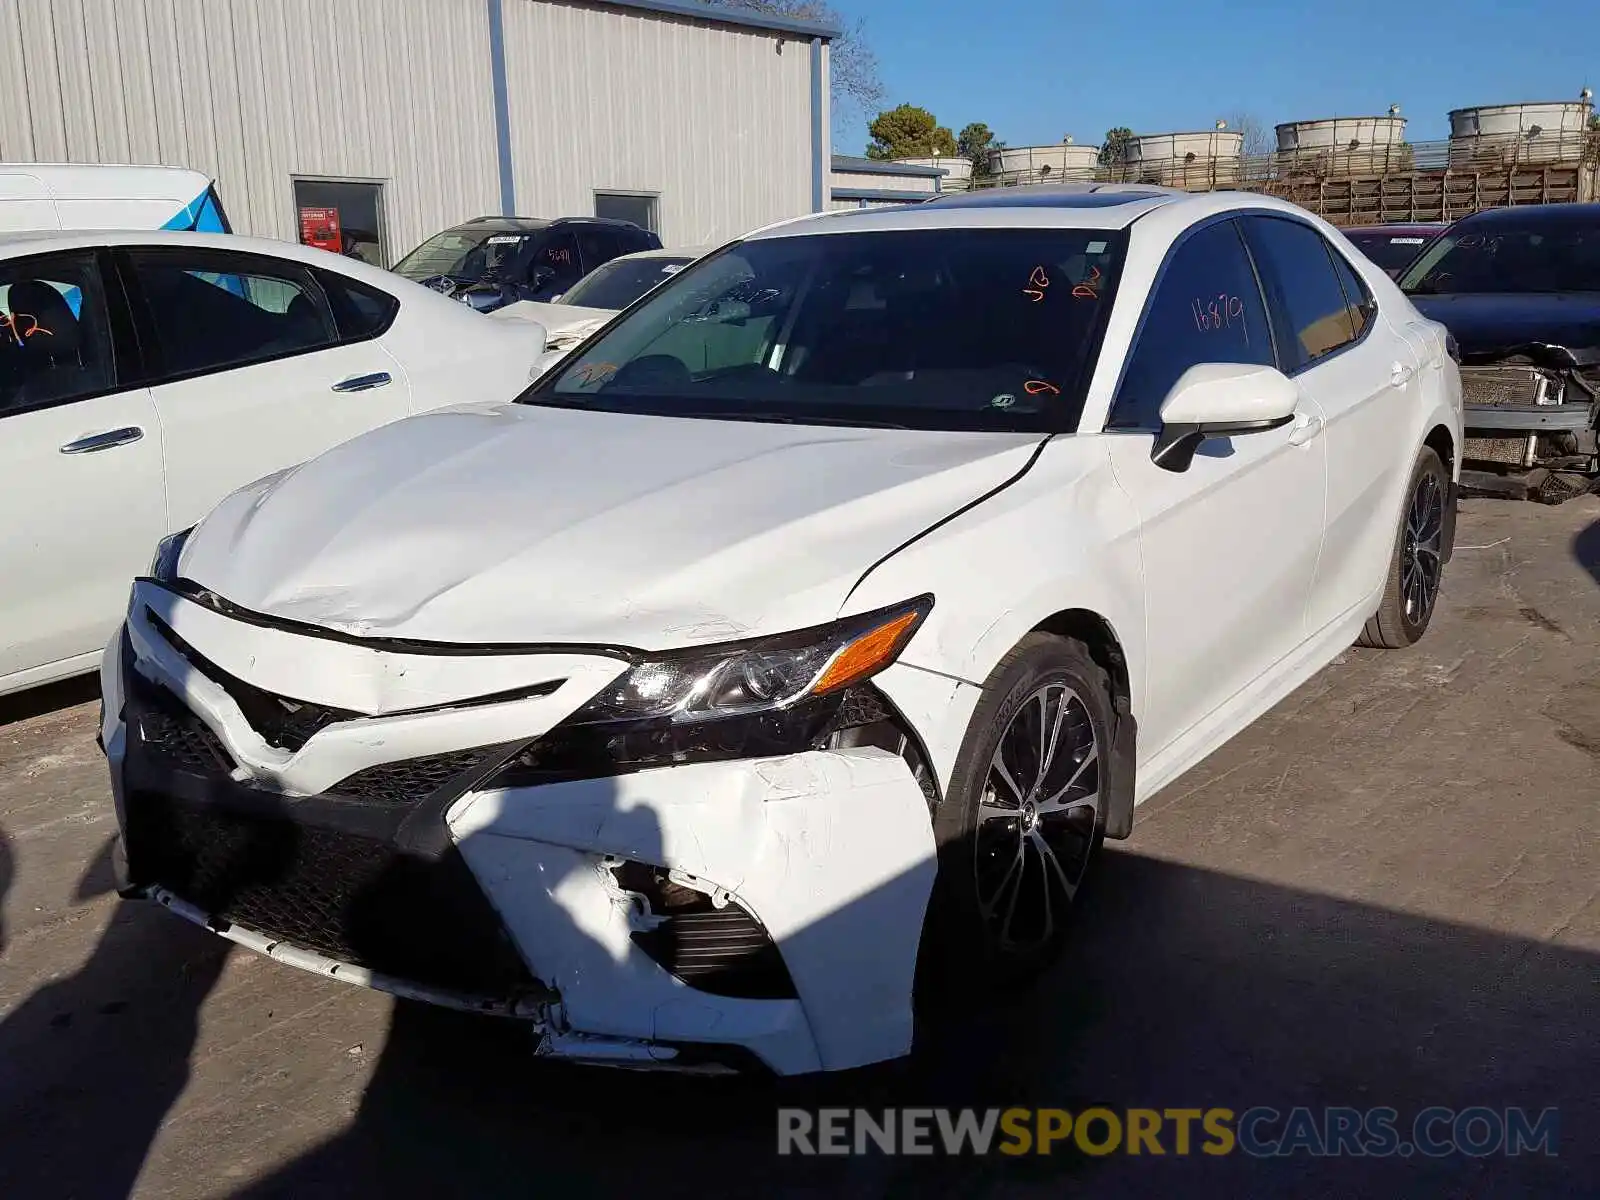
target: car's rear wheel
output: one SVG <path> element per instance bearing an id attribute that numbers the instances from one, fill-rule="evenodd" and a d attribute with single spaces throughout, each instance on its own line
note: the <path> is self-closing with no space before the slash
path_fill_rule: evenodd
<path id="1" fill-rule="evenodd" d="M 1442 580 L 1449 477 L 1439 455 L 1430 447 L 1423 447 L 1414 466 L 1380 606 L 1367 623 L 1359 640 L 1361 646 L 1396 649 L 1411 646 L 1423 636 L 1431 621 Z"/>
<path id="2" fill-rule="evenodd" d="M 965 996 L 991 982 L 1016 983 L 1032 977 L 1058 955 L 1072 908 L 1100 838 L 1111 785 L 1118 786 L 1111 751 L 1114 720 L 1110 679 L 1082 644 L 1050 635 L 1030 634 L 992 671 L 970 723 L 949 788 L 933 822 L 939 860 L 919 970 L 919 1002 L 949 995 L 952 987 Z"/>

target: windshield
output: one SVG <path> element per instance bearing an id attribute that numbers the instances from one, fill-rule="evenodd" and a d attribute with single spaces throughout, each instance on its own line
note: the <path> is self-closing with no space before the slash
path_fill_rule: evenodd
<path id="1" fill-rule="evenodd" d="M 1521 228 L 1500 220 L 1493 222 L 1466 222 L 1445 234 L 1405 271 L 1399 280 L 1402 291 L 1417 295 L 1492 293 L 1551 293 L 1600 290 L 1600 225 L 1571 222 L 1531 222 Z"/>
<path id="2" fill-rule="evenodd" d="M 521 252 L 525 244 L 538 235 L 534 233 L 498 233 L 481 230 L 447 230 L 431 237 L 407 255 L 393 269 L 397 273 L 416 282 L 441 275 L 464 280 L 477 280 L 491 274 L 500 275 Z"/>
<path id="3" fill-rule="evenodd" d="M 522 395 L 521 402 L 652 414 L 947 429 L 1074 430 L 1123 259 L 1124 233 L 1104 230 L 940 229 L 804 235 L 751 240 L 708 257 L 677 274 L 576 358 Z"/>
<path id="4" fill-rule="evenodd" d="M 692 257 L 685 256 L 676 258 L 654 257 L 645 259 L 619 258 L 601 266 L 572 287 L 561 299 L 560 303 L 599 309 L 621 310 L 693 261 Z"/>
<path id="5" fill-rule="evenodd" d="M 1412 261 L 1432 239 L 1428 234 L 1401 234 L 1377 231 L 1345 230 L 1346 236 L 1370 261 L 1391 275 L 1395 275 Z"/>

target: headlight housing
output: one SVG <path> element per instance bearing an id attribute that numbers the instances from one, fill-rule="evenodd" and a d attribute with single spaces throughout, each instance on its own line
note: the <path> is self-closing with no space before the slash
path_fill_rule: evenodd
<path id="1" fill-rule="evenodd" d="M 636 720 L 657 720 L 683 724 L 783 710 L 804 701 L 834 694 L 881 671 L 897 658 L 932 607 L 932 596 L 922 596 L 899 605 L 791 634 L 654 655 L 636 664 L 568 720 L 573 725 Z"/>
<path id="2" fill-rule="evenodd" d="M 163 538 L 158 544 L 147 572 L 148 576 L 160 582 L 171 582 L 177 578 L 179 560 L 185 545 L 193 530 L 193 526 Z"/>
<path id="3" fill-rule="evenodd" d="M 792 634 L 653 655 L 637 663 L 579 711 L 516 754 L 488 784 L 495 787 L 531 786 L 568 779 L 593 778 L 686 763 L 784 755 L 821 748 L 839 738 L 843 730 L 890 724 L 895 728 L 875 735 L 885 748 L 903 753 L 931 796 L 932 774 L 924 769 L 922 752 L 885 699 L 866 681 L 895 661 L 931 609 L 931 595 L 898 605 Z"/>

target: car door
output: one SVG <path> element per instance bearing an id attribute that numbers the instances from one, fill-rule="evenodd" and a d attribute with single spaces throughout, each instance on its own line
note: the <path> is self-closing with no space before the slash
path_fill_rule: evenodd
<path id="1" fill-rule="evenodd" d="M 89 667 L 124 611 L 130 580 L 145 569 L 158 540 L 168 531 L 162 473 L 162 433 L 129 336 L 124 338 L 126 305 L 102 270 L 103 252 L 87 249 L 0 260 L 0 565 L 0 693 Z"/>
<path id="2" fill-rule="evenodd" d="M 1139 514 L 1146 601 L 1146 705 L 1140 717 L 1141 759 L 1160 751 L 1293 652 L 1306 637 L 1304 615 L 1323 531 L 1326 462 L 1317 404 L 1304 394 L 1294 423 L 1277 429 L 1203 442 L 1188 469 L 1172 472 L 1150 459 L 1162 401 L 1186 369 L 1201 363 L 1277 364 L 1266 307 L 1237 223 L 1225 219 L 1192 229 L 1172 250 L 1149 299 L 1108 417 L 1106 441 L 1116 477 Z"/>
<path id="3" fill-rule="evenodd" d="M 163 430 L 168 502 L 172 521 L 180 529 L 199 520 L 225 495 L 262 476 L 309 459 L 339 443 L 410 413 L 408 386 L 393 357 L 373 337 L 343 337 L 326 291 L 314 271 L 299 262 L 257 254 L 187 246 L 130 248 L 119 253 L 119 264 L 137 301 L 142 340 L 153 352 L 152 398 Z"/>
<path id="4" fill-rule="evenodd" d="M 1339 252 L 1313 226 L 1290 217 L 1252 215 L 1241 222 L 1268 296 L 1284 370 L 1316 401 L 1327 424 L 1328 510 L 1323 545 L 1307 611 L 1308 632 L 1313 633 L 1367 601 L 1381 583 L 1393 549 L 1398 498 L 1410 469 L 1415 430 L 1410 414 L 1420 408 L 1417 356 L 1412 346 L 1378 314 L 1372 295 Z"/>

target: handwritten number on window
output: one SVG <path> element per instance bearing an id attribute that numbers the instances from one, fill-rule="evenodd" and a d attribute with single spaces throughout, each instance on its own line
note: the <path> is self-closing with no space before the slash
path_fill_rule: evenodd
<path id="1" fill-rule="evenodd" d="M 1221 293 L 1215 296 L 1196 298 L 1191 303 L 1192 312 L 1196 327 L 1199 331 L 1213 331 L 1244 325 L 1244 303 L 1242 297 Z"/>
<path id="2" fill-rule="evenodd" d="M 1035 303 L 1041 302 L 1044 298 L 1046 289 L 1050 286 L 1050 277 L 1043 266 L 1035 266 L 1030 274 L 1029 279 L 1029 286 L 1023 289 L 1023 294 L 1027 296 Z"/>

